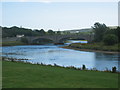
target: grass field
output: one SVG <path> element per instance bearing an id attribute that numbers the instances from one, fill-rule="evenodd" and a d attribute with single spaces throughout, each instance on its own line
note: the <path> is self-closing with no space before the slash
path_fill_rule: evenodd
<path id="1" fill-rule="evenodd" d="M 2 66 L 3 70 L 3 88 L 117 88 L 118 86 L 118 74 L 114 73 L 107 72 L 91 71 L 87 71 L 81 70 L 83 71 L 70 69 L 59 67 L 46 66 L 38 65 L 29 64 L 18 62 L 14 62 L 4 61 L 2 62 L 3 68 Z"/>

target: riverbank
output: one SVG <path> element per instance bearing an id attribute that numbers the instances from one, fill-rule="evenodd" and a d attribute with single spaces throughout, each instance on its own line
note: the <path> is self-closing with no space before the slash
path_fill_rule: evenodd
<path id="1" fill-rule="evenodd" d="M 42 44 L 33 44 L 35 43 L 31 44 L 24 43 L 20 41 L 10 41 L 8 42 L 4 42 L 0 43 L 1 44 L 3 45 L 1 46 L 12 46 L 25 45 L 44 45 L 46 43 Z"/>
<path id="2" fill-rule="evenodd" d="M 71 49 L 83 51 L 94 52 L 110 53 L 117 54 L 118 54 L 120 50 L 120 47 L 119 49 L 118 45 L 110 46 L 105 46 L 102 44 L 97 44 L 99 43 L 93 44 L 83 44 L 77 43 L 73 43 L 68 46 L 64 46 L 60 48 Z"/>
<path id="3" fill-rule="evenodd" d="M 28 44 L 18 41 L 10 41 L 8 42 L 4 42 L 0 43 L 2 46 L 11 46 L 24 45 L 28 45 Z"/>
<path id="4" fill-rule="evenodd" d="M 2 42 L 2 44 L 0 41 L 0 45 L 3 46 L 12 46 L 25 45 L 40 45 L 53 44 L 51 43 L 46 42 L 37 44 L 35 43 L 30 44 L 24 43 L 20 41 L 10 41 L 6 42 Z M 64 43 L 56 43 L 53 45 L 64 45 Z"/>
<path id="5" fill-rule="evenodd" d="M 118 86 L 118 74 L 107 72 L 88 71 L 82 70 L 77 70 L 65 68 L 52 66 L 47 66 L 36 64 L 31 64 L 20 62 L 16 62 L 4 61 L 2 62 L 3 76 L 3 88 L 117 88 Z"/>

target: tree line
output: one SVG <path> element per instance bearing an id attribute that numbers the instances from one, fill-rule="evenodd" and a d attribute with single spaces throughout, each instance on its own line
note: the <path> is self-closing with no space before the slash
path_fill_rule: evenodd
<path id="1" fill-rule="evenodd" d="M 92 25 L 94 37 L 94 41 L 92 42 L 104 42 L 105 45 L 112 45 L 116 44 L 120 42 L 120 27 L 119 26 L 113 29 L 112 29 L 108 27 L 104 24 L 102 24 L 98 22 L 97 21 L 94 25 L 93 27 Z"/>
<path id="2" fill-rule="evenodd" d="M 20 35 L 24 34 L 26 36 L 36 36 L 49 35 L 60 34 L 60 31 L 57 31 L 56 33 L 52 30 L 48 30 L 47 32 L 43 29 L 39 30 L 35 30 L 24 28 L 19 27 L 15 26 L 9 28 L 7 27 L 2 27 L 2 36 L 3 38 L 8 37 L 16 37 L 16 35 Z"/>
<path id="3" fill-rule="evenodd" d="M 89 33 L 87 31 L 86 34 L 89 34 L 94 35 L 94 41 L 92 42 L 104 42 L 104 44 L 109 45 L 113 45 L 120 42 L 120 28 L 119 26 L 115 28 L 112 29 L 106 26 L 104 23 L 102 24 L 98 22 L 97 22 L 93 25 L 95 26 L 92 26 L 93 31 Z M 58 31 L 56 32 L 52 30 L 45 31 L 44 29 L 38 30 L 34 30 L 20 27 L 14 26 L 9 28 L 7 27 L 2 27 L 2 36 L 3 38 L 8 37 L 16 37 L 16 35 L 20 35 L 24 34 L 26 36 L 35 36 L 50 35 L 57 35 L 55 34 L 60 35 L 61 33 L 61 31 Z M 75 34 L 79 34 L 80 33 L 81 35 L 81 32 Z M 71 33 L 66 33 L 69 34 Z M 65 32 L 64 34 L 66 34 Z"/>

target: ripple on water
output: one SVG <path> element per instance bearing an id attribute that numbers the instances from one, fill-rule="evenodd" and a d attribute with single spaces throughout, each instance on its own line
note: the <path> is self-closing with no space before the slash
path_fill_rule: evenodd
<path id="1" fill-rule="evenodd" d="M 89 52 L 73 50 L 69 49 L 59 48 L 59 46 L 52 45 L 48 46 L 50 45 L 32 45 L 26 46 L 22 45 L 24 46 L 14 46 L 10 47 L 12 46 L 4 47 L 2 48 L 3 52 L 3 56 L 7 55 L 9 57 L 19 58 L 23 58 L 32 59 L 27 61 L 34 63 L 40 62 L 38 63 L 41 63 L 42 62 L 46 64 L 53 64 L 55 63 L 62 66 L 70 66 L 81 67 L 83 64 L 86 65 L 87 68 L 97 68 L 98 70 L 102 70 L 106 68 L 106 66 L 109 70 L 110 69 L 114 66 L 118 67 L 118 58 L 119 58 L 118 54 L 109 54 L 93 52 Z"/>

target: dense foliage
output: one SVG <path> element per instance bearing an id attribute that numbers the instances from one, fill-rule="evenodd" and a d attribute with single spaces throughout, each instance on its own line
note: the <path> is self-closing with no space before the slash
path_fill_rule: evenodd
<path id="1" fill-rule="evenodd" d="M 56 33 L 52 30 L 48 30 L 48 32 L 45 32 L 43 29 L 39 30 L 34 30 L 20 27 L 18 27 L 14 26 L 9 28 L 7 27 L 2 27 L 2 36 L 3 38 L 8 37 L 16 37 L 16 35 L 20 35 L 31 36 L 40 36 L 48 34 L 51 35 L 55 34 Z"/>
<path id="2" fill-rule="evenodd" d="M 117 27 L 112 29 L 108 27 L 104 24 L 102 24 L 98 22 L 96 22 L 92 28 L 94 30 L 90 32 L 85 32 L 75 33 L 79 35 L 84 34 L 89 34 L 93 35 L 94 33 L 94 40 L 95 44 L 97 42 L 104 42 L 105 45 L 113 45 L 120 42 L 120 27 Z M 44 29 L 39 30 L 35 30 L 19 27 L 14 26 L 9 28 L 5 27 L 2 27 L 2 36 L 3 38 L 8 37 L 16 37 L 16 35 L 32 36 L 36 36 L 51 35 L 56 35 L 54 34 L 59 35 L 62 33 L 59 31 L 56 32 L 52 30 L 47 30 L 49 31 L 45 32 Z M 64 32 L 64 34 L 70 34 L 70 32 Z M 23 41 L 24 43 L 24 40 Z"/>
<path id="3" fill-rule="evenodd" d="M 50 35 L 54 35 L 56 33 L 52 30 L 48 30 L 48 34 Z"/>
<path id="4" fill-rule="evenodd" d="M 24 34 L 26 36 L 33 36 L 37 34 L 30 29 L 21 28 L 14 26 L 15 27 L 6 28 L 8 27 L 3 27 L 2 30 L 2 35 L 3 39 L 5 37 L 15 37 L 16 35 L 20 35 Z"/>
<path id="5" fill-rule="evenodd" d="M 103 40 L 103 35 L 104 37 L 105 33 L 108 29 L 106 25 L 105 24 L 101 24 L 97 22 L 97 23 L 94 24 L 94 27 L 92 27 L 94 30 L 95 36 L 94 34 L 95 37 L 95 41 L 97 42 L 101 42 L 99 41 Z"/>
<path id="6" fill-rule="evenodd" d="M 104 36 L 103 41 L 105 44 L 106 45 L 113 45 L 117 43 L 118 41 L 118 37 L 116 35 L 112 34 L 106 34 L 108 35 Z"/>
<path id="7" fill-rule="evenodd" d="M 120 42 L 120 27 L 119 27 L 112 29 L 111 29 L 104 24 L 100 24 L 98 21 L 97 23 L 95 23 L 93 27 L 92 27 L 94 31 L 94 42 L 104 42 L 105 45 L 113 45 Z"/>

